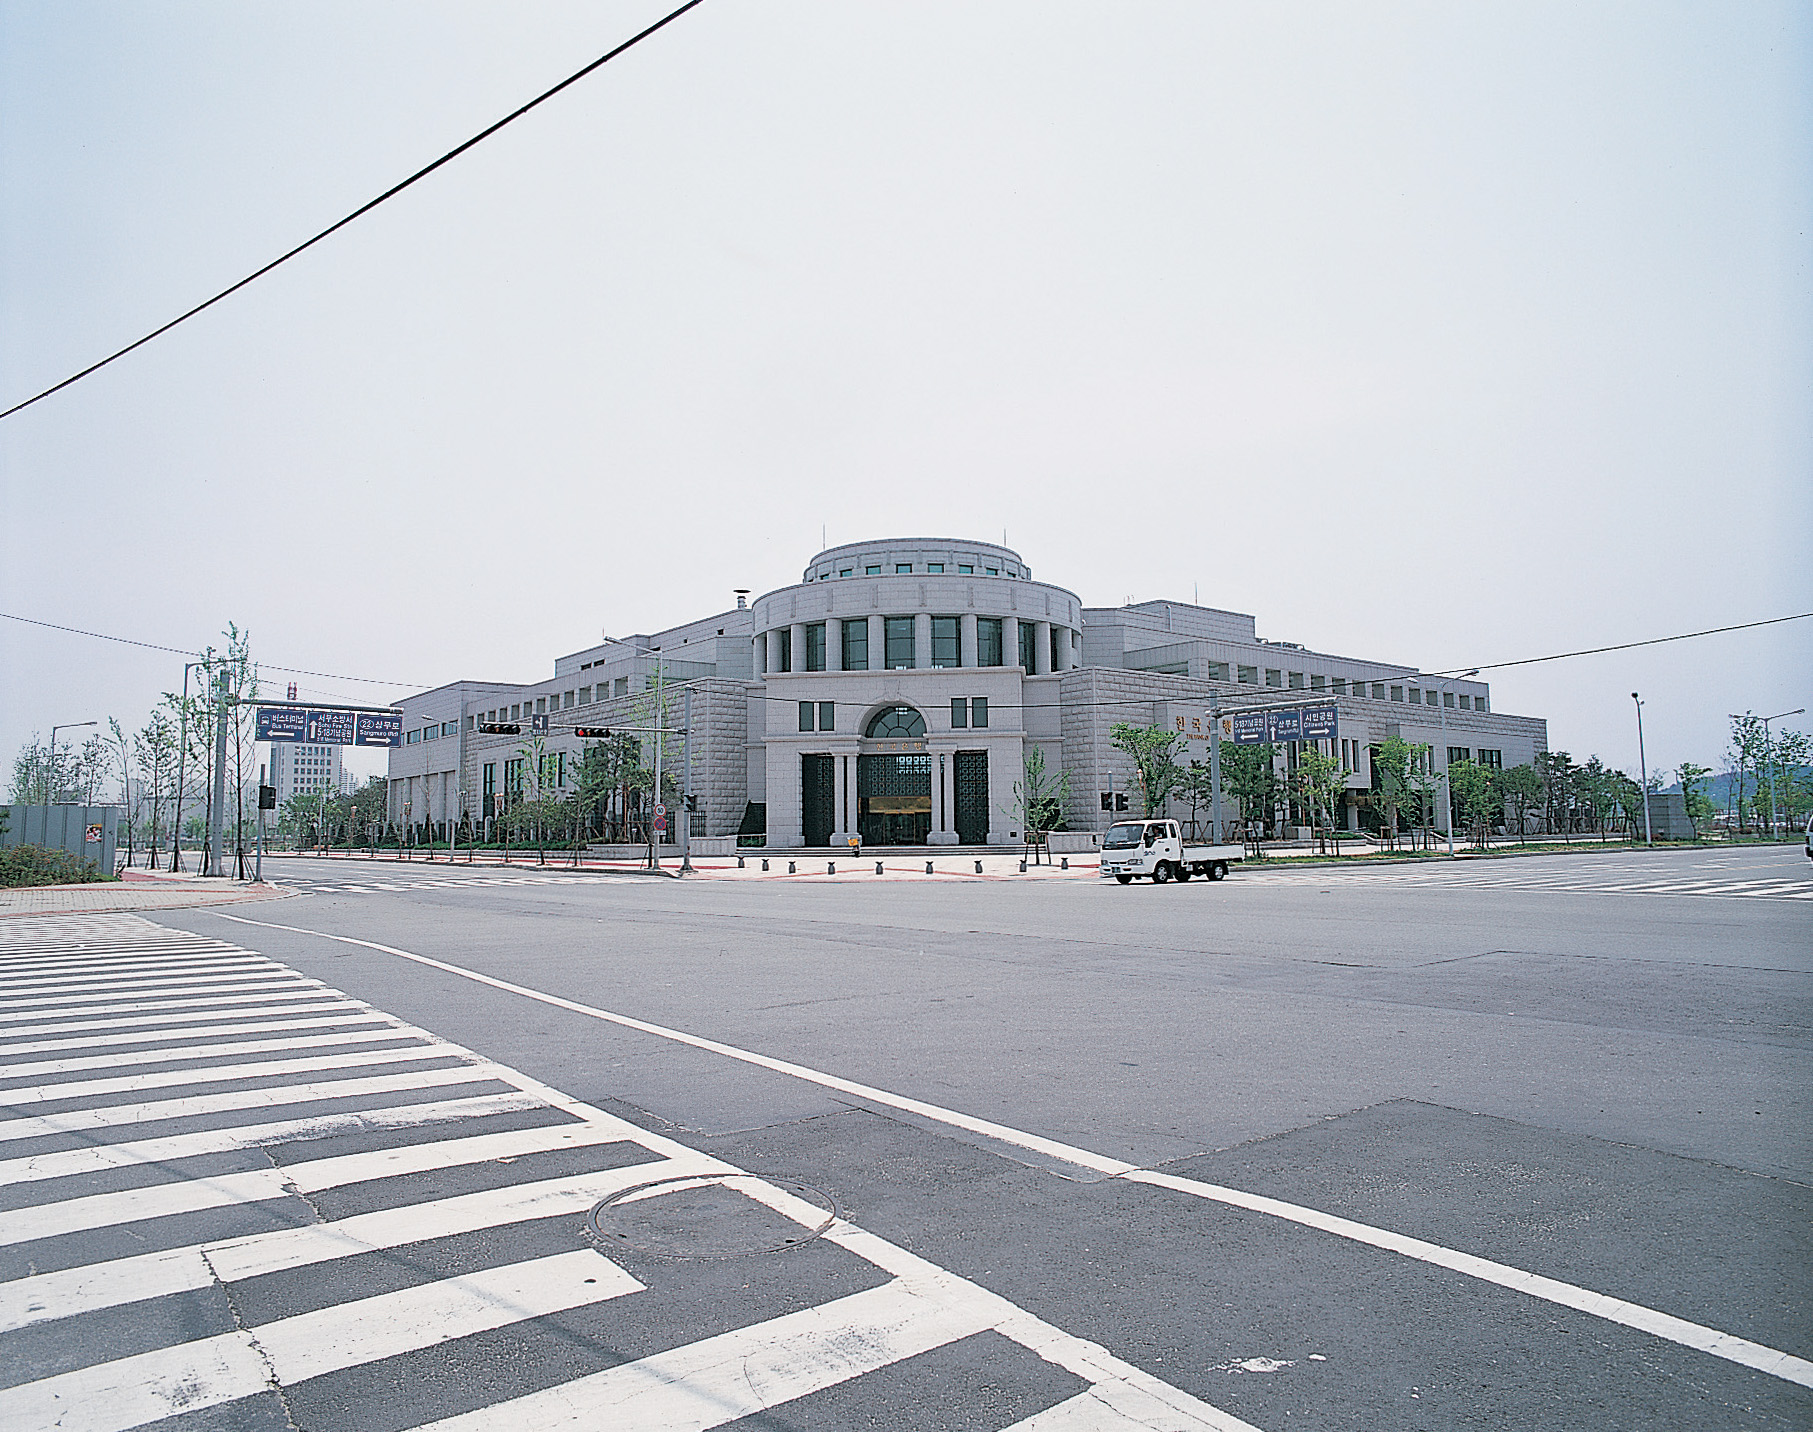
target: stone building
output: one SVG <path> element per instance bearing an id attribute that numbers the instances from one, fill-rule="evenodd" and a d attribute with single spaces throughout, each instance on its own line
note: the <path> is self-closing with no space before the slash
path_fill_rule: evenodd
<path id="1" fill-rule="evenodd" d="M 868 845 L 1003 845 L 1022 838 L 1015 793 L 1032 746 L 1071 781 L 1065 819 L 1072 830 L 1099 829 L 1111 818 L 1103 798 L 1134 790 L 1133 765 L 1108 739 L 1115 722 L 1162 726 L 1185 734 L 1190 759 L 1206 760 L 1207 709 L 1318 702 L 1338 707 L 1340 736 L 1320 743 L 1345 771 L 1344 825 L 1356 828 L 1372 779 L 1370 749 L 1391 735 L 1431 745 L 1433 760 L 1523 765 L 1548 747 L 1544 720 L 1493 711 L 1487 682 L 1420 675 L 1415 667 L 1313 651 L 1300 644 L 1259 639 L 1252 615 L 1168 601 L 1089 609 L 1072 590 L 1036 579 L 1017 551 L 987 543 L 915 538 L 841 545 L 816 554 L 795 583 L 678 627 L 614 638 L 556 659 L 551 677 L 526 684 L 458 682 L 404 699 L 406 743 L 390 753 L 392 820 L 487 819 L 537 716 L 547 717 L 546 745 L 561 779 L 584 744 L 577 728 L 679 727 L 682 694 L 691 691 L 691 785 L 698 802 L 693 834 L 715 837 L 760 831 L 770 847 L 840 846 L 854 833 Z M 663 767 L 679 772 L 681 741 L 664 737 Z M 485 724 L 520 724 L 522 735 L 485 735 Z M 666 720 L 654 720 L 657 683 Z"/>

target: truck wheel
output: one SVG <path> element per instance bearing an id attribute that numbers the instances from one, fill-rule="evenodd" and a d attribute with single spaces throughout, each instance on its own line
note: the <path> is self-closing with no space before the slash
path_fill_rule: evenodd
<path id="1" fill-rule="evenodd" d="M 1214 880 L 1222 880 L 1227 877 L 1229 869 L 1227 862 L 1216 862 L 1210 869 L 1210 878 Z"/>
<path id="2" fill-rule="evenodd" d="M 1154 884 L 1163 884 L 1170 880 L 1172 873 L 1171 864 L 1161 861 L 1156 864 L 1152 873 L 1151 878 Z"/>
<path id="3" fill-rule="evenodd" d="M 1176 877 L 1179 883 L 1185 883 L 1192 877 L 1192 870 L 1188 864 L 1178 864 L 1176 871 Z"/>
<path id="4" fill-rule="evenodd" d="M 1129 885 L 1133 876 L 1127 874 L 1118 874 L 1114 877 L 1121 885 Z"/>

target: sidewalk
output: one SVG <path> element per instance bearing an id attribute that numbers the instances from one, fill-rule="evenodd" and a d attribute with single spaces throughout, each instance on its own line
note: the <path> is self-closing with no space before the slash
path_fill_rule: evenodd
<path id="1" fill-rule="evenodd" d="M 268 884 L 245 883 L 188 875 L 129 870 L 121 881 L 0 889 L 0 919 L 24 915 L 115 913 L 186 908 L 286 898 L 293 892 Z"/>

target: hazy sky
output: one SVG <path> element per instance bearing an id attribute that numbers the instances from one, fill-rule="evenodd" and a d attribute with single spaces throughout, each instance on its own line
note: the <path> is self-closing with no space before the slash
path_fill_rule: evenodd
<path id="1" fill-rule="evenodd" d="M 108 370 L 0 424 L 0 610 L 173 647 L 198 648 L 234 619 L 266 662 L 388 682 L 298 678 L 307 697 L 383 699 L 459 677 L 531 680 L 601 634 L 657 629 L 794 580 L 819 543 L 893 535 L 1001 536 L 1088 603 L 1189 598 L 1257 614 L 1260 634 L 1346 655 L 1449 669 L 1813 610 L 1813 15 L 1804 4 L 800 4 L 715 0 L 305 256 Z M 33 4 L 0 3 L 0 407 L 29 396 L 251 271 L 618 42 L 669 7 L 638 4 Z M 1717 762 L 1729 712 L 1813 705 L 1812 622 L 1490 675 L 1498 710 L 1547 716 L 1552 746 L 1635 767 L 1631 690 L 1642 689 L 1651 763 Z M 0 622 L 0 761 L 51 723 L 117 716 L 132 726 L 181 678 L 181 658 Z"/>

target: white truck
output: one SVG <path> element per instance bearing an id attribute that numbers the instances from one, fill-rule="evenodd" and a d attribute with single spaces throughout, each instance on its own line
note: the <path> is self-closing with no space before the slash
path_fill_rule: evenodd
<path id="1" fill-rule="evenodd" d="M 1240 844 L 1184 845 L 1177 821 L 1165 819 L 1121 822 L 1112 826 L 1103 839 L 1099 874 L 1102 879 L 1112 878 L 1125 886 L 1137 876 L 1151 879 L 1157 885 L 1174 879 L 1183 882 L 1198 874 L 1212 880 L 1225 879 L 1231 865 L 1243 859 L 1244 849 Z"/>

